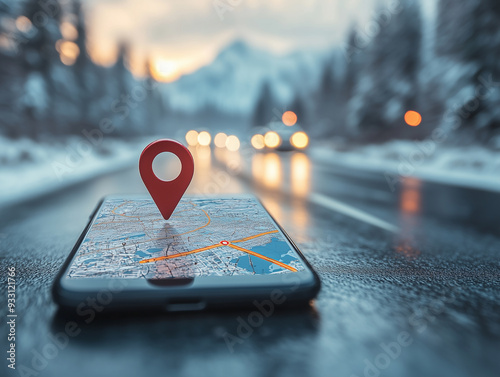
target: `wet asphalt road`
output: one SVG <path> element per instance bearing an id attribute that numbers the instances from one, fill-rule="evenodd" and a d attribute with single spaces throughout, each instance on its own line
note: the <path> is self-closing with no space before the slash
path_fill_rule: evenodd
<path id="1" fill-rule="evenodd" d="M 239 317 L 246 318 L 250 311 L 102 317 L 89 324 L 79 323 L 80 333 L 59 348 L 54 336 L 62 331 L 70 318 L 59 312 L 50 295 L 51 284 L 98 201 L 105 194 L 146 192 L 135 168 L 110 175 L 13 207 L 3 209 L 0 222 L 1 280 L 4 288 L 8 266 L 15 266 L 17 273 L 17 371 L 6 369 L 7 361 L 3 358 L 0 374 L 48 376 L 135 376 L 142 375 L 196 376 L 497 376 L 500 372 L 500 194 L 433 184 L 411 179 L 402 180 L 392 192 L 382 175 L 315 163 L 303 154 L 269 154 L 211 153 L 207 150 L 198 150 L 194 152 L 197 169 L 189 192 L 195 194 L 254 192 L 297 243 L 319 274 L 323 285 L 318 298 L 310 308 L 277 312 L 246 334 L 238 333 Z M 229 347 L 223 336 L 229 332 L 241 340 Z M 2 352 L 6 349 L 6 327 L 3 323 L 1 336 Z M 6 322 L 4 294 L 1 301 L 2 323 Z M 50 357 L 39 360 L 45 351 Z"/>

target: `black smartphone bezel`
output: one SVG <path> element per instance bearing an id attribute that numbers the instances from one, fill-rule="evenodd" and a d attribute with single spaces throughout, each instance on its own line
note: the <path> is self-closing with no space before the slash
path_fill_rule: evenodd
<path id="1" fill-rule="evenodd" d="M 287 274 L 265 275 L 256 275 L 232 277 L 221 276 L 213 277 L 197 277 L 191 279 L 167 279 L 171 282 L 166 285 L 151 282 L 146 279 L 95 279 L 91 278 L 71 279 L 64 278 L 67 270 L 105 200 L 113 198 L 146 198 L 142 196 L 123 195 L 125 196 L 112 195 L 101 199 L 90 216 L 87 224 L 56 277 L 52 291 L 54 301 L 64 309 L 77 309 L 85 306 L 88 299 L 95 299 L 99 295 L 106 296 L 105 311 L 120 310 L 157 310 L 166 311 L 191 310 L 252 306 L 255 301 L 266 300 L 280 295 L 286 299 L 278 305 L 284 307 L 306 304 L 316 296 L 320 288 L 320 281 L 319 277 L 292 239 L 276 221 L 258 198 L 251 195 L 235 195 L 213 196 L 213 198 L 252 198 L 258 201 L 279 230 L 292 246 L 306 267 L 306 270 Z M 111 302 L 107 302 L 111 296 Z"/>

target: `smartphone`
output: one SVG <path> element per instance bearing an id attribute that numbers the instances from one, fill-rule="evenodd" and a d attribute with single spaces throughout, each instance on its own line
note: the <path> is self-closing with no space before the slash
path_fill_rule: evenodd
<path id="1" fill-rule="evenodd" d="M 57 277 L 53 287 L 54 300 L 65 309 L 74 308 L 79 315 L 89 310 L 141 310 L 186 311 L 210 308 L 239 307 L 266 304 L 275 307 L 306 304 L 316 296 L 320 287 L 320 279 L 294 243 L 255 197 L 246 195 L 219 197 L 183 197 L 169 220 L 164 220 L 151 198 L 136 196 L 109 196 L 101 201 Z"/>

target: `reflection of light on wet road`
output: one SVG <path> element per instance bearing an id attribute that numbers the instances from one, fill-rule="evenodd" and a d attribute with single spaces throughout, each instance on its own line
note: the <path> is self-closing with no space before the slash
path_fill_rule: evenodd
<path id="1" fill-rule="evenodd" d="M 281 187 L 283 182 L 283 178 L 282 166 L 280 158 L 277 153 L 270 153 L 262 154 L 258 153 L 253 156 L 252 161 L 252 174 L 254 179 L 259 183 L 263 184 L 266 188 L 277 189 Z"/>
<path id="2" fill-rule="evenodd" d="M 294 234 L 297 234 L 302 237 L 306 237 L 310 219 L 308 210 L 305 201 L 301 201 L 299 202 L 294 202 L 292 205 L 292 220 L 294 228 Z"/>
<path id="3" fill-rule="evenodd" d="M 420 187 L 421 183 L 418 179 L 410 177 L 402 179 L 402 189 L 400 199 L 400 207 L 402 212 L 407 213 L 417 213 L 420 211 L 421 203 L 421 198 Z"/>
<path id="4" fill-rule="evenodd" d="M 244 163 L 241 153 L 237 150 L 238 151 L 232 151 L 225 148 L 215 148 L 213 151 L 215 160 L 220 162 L 224 165 L 228 172 L 235 173 L 240 172 L 243 168 L 242 164 Z"/>
<path id="5" fill-rule="evenodd" d="M 195 170 L 192 182 L 188 189 L 190 194 L 199 195 L 215 195 L 229 193 L 240 193 L 244 190 L 240 181 L 232 176 L 232 172 L 236 172 L 242 159 L 239 152 L 231 152 L 226 149 L 218 148 L 203 147 L 198 145 L 197 147 L 189 147 L 195 162 Z M 217 168 L 217 164 L 213 163 L 212 158 L 218 161 L 223 161 L 226 166 L 226 169 Z"/>
<path id="6" fill-rule="evenodd" d="M 252 176 L 255 181 L 261 183 L 263 180 L 262 176 L 264 155 L 259 153 L 256 154 L 252 156 Z"/>
<path id="7" fill-rule="evenodd" d="M 230 150 L 226 151 L 226 165 L 230 171 L 236 171 L 234 172 L 241 170 L 242 166 L 242 161 L 241 154 L 237 151 L 228 151 Z"/>
<path id="8" fill-rule="evenodd" d="M 282 205 L 279 201 L 274 198 L 271 198 L 261 197 L 264 206 L 278 223 L 283 223 L 284 219 L 283 214 Z"/>
<path id="9" fill-rule="evenodd" d="M 281 187 L 282 183 L 282 175 L 283 177 L 281 162 L 280 157 L 275 153 L 269 153 L 264 155 L 264 173 L 263 177 L 265 185 L 270 188 L 277 188 Z"/>
<path id="10" fill-rule="evenodd" d="M 214 153 L 214 157 L 216 161 L 220 161 L 225 164 L 227 164 L 227 150 L 222 148 L 215 148 L 213 152 Z"/>
<path id="11" fill-rule="evenodd" d="M 197 147 L 193 149 L 191 149 L 192 154 L 193 153 L 193 157 L 195 161 L 195 166 L 196 166 L 200 169 L 209 169 L 211 166 L 211 148 L 209 147 Z"/>
<path id="12" fill-rule="evenodd" d="M 199 146 L 195 147 L 190 147 L 189 149 L 193 155 L 195 170 L 194 174 L 190 188 L 198 188 L 206 186 L 211 180 L 212 163 L 211 158 L 211 147 L 206 147 Z"/>
<path id="13" fill-rule="evenodd" d="M 291 185 L 292 193 L 296 196 L 303 197 L 310 192 L 310 171 L 311 169 L 309 157 L 305 153 L 295 152 L 291 157 Z"/>
<path id="14" fill-rule="evenodd" d="M 291 155 L 281 155 L 273 152 L 271 153 L 256 153 L 252 158 L 252 175 L 255 182 L 265 188 L 273 191 L 284 192 L 288 191 L 287 186 L 292 190 L 288 193 L 292 195 L 292 200 L 286 204 L 283 202 L 286 197 L 281 195 L 276 195 L 268 196 L 262 193 L 260 195 L 266 207 L 278 222 L 282 223 L 288 228 L 292 228 L 295 234 L 305 231 L 309 225 L 310 218 L 307 206 L 307 202 L 303 200 L 309 192 L 310 188 L 310 162 L 308 156 L 303 153 L 298 152 Z"/>
<path id="15" fill-rule="evenodd" d="M 285 223 L 291 219 L 297 224 L 305 224 L 304 229 L 311 219 L 307 208 L 309 204 L 317 205 L 394 233 L 399 233 L 399 228 L 392 224 L 367 212 L 324 194 L 311 191 L 311 164 L 307 155 L 297 152 L 293 162 L 286 157 L 292 155 L 274 153 L 256 153 L 252 159 L 252 177 L 256 187 L 260 186 L 284 197 L 292 197 L 292 213 L 283 214 Z M 271 210 L 273 205 L 268 204 Z M 285 173 L 290 171 L 290 175 Z M 278 211 L 275 204 L 276 212 Z"/>
<path id="16" fill-rule="evenodd" d="M 403 239 L 398 242 L 395 248 L 397 254 L 403 256 L 408 259 L 411 260 L 417 259 L 420 255 L 421 253 L 419 249 L 415 248 L 412 244 L 411 240 Z"/>
<path id="17" fill-rule="evenodd" d="M 400 209 L 401 213 L 400 218 L 400 227 L 401 231 L 394 247 L 397 254 L 411 260 L 418 258 L 421 254 L 420 250 L 415 247 L 414 235 L 414 231 L 420 227 L 419 223 L 420 219 L 418 215 L 421 209 L 421 181 L 416 178 L 411 177 L 407 177 L 401 180 Z"/>
<path id="18" fill-rule="evenodd" d="M 301 199 L 305 198 L 310 191 L 311 187 L 310 181 L 311 179 L 311 165 L 309 157 L 304 153 L 300 152 L 296 152 L 291 156 L 290 167 L 291 190 L 293 195 Z M 306 202 L 303 200 L 294 200 L 292 204 L 293 211 L 292 214 L 292 219 L 295 233 L 299 232 L 300 233 L 305 231 L 309 225 L 309 213 Z"/>

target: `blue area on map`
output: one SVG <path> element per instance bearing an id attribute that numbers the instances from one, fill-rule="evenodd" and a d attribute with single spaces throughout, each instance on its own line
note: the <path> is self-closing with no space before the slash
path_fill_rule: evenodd
<path id="1" fill-rule="evenodd" d="M 154 253 L 159 252 L 163 250 L 163 248 L 149 248 L 148 250 L 147 248 L 147 253 Z"/>
<path id="2" fill-rule="evenodd" d="M 291 255 L 284 255 L 290 251 L 290 246 L 285 242 L 273 237 L 270 243 L 262 246 L 257 246 L 250 249 L 250 250 L 284 263 L 287 264 L 296 259 Z M 265 274 L 270 272 L 270 269 L 283 269 L 283 268 L 273 263 L 254 256 L 243 255 L 244 256 L 231 260 L 231 263 L 237 263 L 237 267 L 243 268 L 251 272 L 255 271 L 256 274 Z M 250 258 L 252 263 L 250 265 Z"/>
<path id="3" fill-rule="evenodd" d="M 134 254 L 135 255 L 134 260 L 140 260 L 146 258 L 150 258 L 152 253 L 154 253 L 159 252 L 163 250 L 162 248 L 150 248 L 145 251 L 141 250 L 137 250 Z"/>

